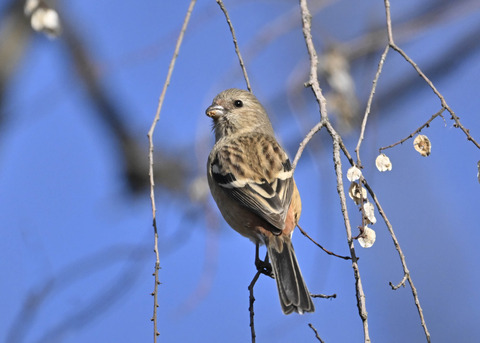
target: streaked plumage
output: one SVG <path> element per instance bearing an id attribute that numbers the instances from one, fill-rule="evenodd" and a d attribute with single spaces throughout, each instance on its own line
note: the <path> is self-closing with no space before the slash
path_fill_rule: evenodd
<path id="1" fill-rule="evenodd" d="M 211 105 L 205 112 L 213 119 L 216 142 L 209 156 L 207 167 L 208 180 L 212 195 L 226 221 L 231 227 L 257 244 L 266 244 L 277 284 L 283 312 L 288 314 L 294 311 L 301 313 L 314 311 L 314 306 L 300 271 L 291 240 L 292 233 L 299 219 L 301 211 L 300 197 L 293 178 L 293 171 L 287 155 L 275 138 L 271 124 L 265 110 L 254 95 L 246 91 L 237 89 L 228 89 L 215 97 Z"/>

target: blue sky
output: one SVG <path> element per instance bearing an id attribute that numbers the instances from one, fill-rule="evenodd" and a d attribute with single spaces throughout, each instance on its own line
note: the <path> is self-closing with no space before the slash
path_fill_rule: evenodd
<path id="1" fill-rule="evenodd" d="M 39 34 L 32 34 L 28 46 L 3 93 L 0 145 L 0 268 L 4 273 L 0 285 L 0 342 L 143 342 L 152 340 L 153 234 L 149 192 L 131 194 L 122 175 L 123 157 L 113 133 L 101 116 L 73 64 L 70 51 L 64 39 L 50 40 Z M 395 230 L 420 297 L 433 342 L 468 342 L 479 336 L 480 298 L 477 291 L 480 276 L 475 257 L 479 233 L 477 162 L 480 152 L 450 120 L 438 118 L 424 132 L 432 142 L 432 155 L 424 159 L 414 150 L 411 140 L 386 152 L 393 164 L 393 171 L 380 174 L 373 164 L 379 149 L 407 136 L 439 110 L 440 102 L 406 62 L 391 50 L 376 91 L 379 99 L 397 84 L 414 79 L 408 91 L 394 94 L 374 105 L 362 149 L 363 173 L 377 194 Z M 254 245 L 227 227 L 210 198 L 207 209 L 184 193 L 171 193 L 158 185 L 156 192 L 160 253 L 159 324 L 161 342 L 246 342 L 250 339 L 247 287 L 254 274 Z M 72 1 L 59 3 L 60 17 L 77 35 L 93 61 L 104 92 L 118 110 L 121 121 L 147 154 L 147 133 L 153 118 L 177 36 L 188 4 L 161 2 Z M 198 2 L 178 60 L 154 137 L 156 148 L 178 158 L 188 167 L 186 190 L 194 180 L 205 182 L 205 162 L 213 142 L 210 123 L 204 112 L 214 95 L 225 88 L 244 86 L 225 19 L 215 2 Z M 312 323 L 326 342 L 360 342 L 363 330 L 356 306 L 353 272 L 350 262 L 326 255 L 296 231 L 293 241 L 303 273 L 311 293 L 337 294 L 336 300 L 317 299 L 315 314 L 283 316 L 273 280 L 261 277 L 255 288 L 255 322 L 258 342 L 316 341 L 308 323 Z M 279 138 L 293 158 L 300 141 L 319 116 L 311 91 L 302 87 L 308 76 L 308 59 L 298 16 L 292 15 L 291 29 L 244 56 L 254 92 L 267 108 Z M 376 244 L 368 250 L 356 244 L 373 342 L 422 342 L 424 337 L 409 287 L 391 291 L 388 282 L 398 283 L 403 276 L 400 262 L 386 228 L 377 211 Z M 348 252 L 335 181 L 330 137 L 322 130 L 301 159 L 294 174 L 303 200 L 302 227 L 327 248 L 345 256 Z M 473 2 L 462 1 L 454 14 L 411 33 L 399 30 L 399 44 L 425 70 L 478 25 L 480 13 Z M 319 54 L 332 42 L 349 42 L 384 23 L 383 3 L 332 2 L 313 19 L 313 33 Z M 474 47 L 466 58 L 452 61 L 453 67 L 430 76 L 475 139 L 480 140 L 480 122 L 478 118 L 480 79 L 480 49 Z M 226 1 L 241 49 L 248 50 L 269 23 L 287 13 L 294 13 L 298 4 L 287 1 Z M 365 104 L 379 58 L 379 52 L 356 60 L 352 68 L 360 103 Z M 394 29 L 418 10 L 416 0 L 392 4 Z M 358 124 L 350 131 L 342 131 L 346 146 L 353 153 L 358 137 Z M 348 204 L 353 228 L 360 225 L 360 215 L 352 202 Z"/>

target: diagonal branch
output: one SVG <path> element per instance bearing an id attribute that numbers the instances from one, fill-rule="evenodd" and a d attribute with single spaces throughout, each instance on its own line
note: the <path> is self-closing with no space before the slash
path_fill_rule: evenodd
<path id="1" fill-rule="evenodd" d="M 445 110 L 445 108 L 442 108 L 436 113 L 428 120 L 422 125 L 406 137 L 397 142 L 385 147 L 381 147 L 378 152 L 380 152 L 387 149 L 392 148 L 400 144 L 402 144 L 406 141 L 411 138 L 418 133 L 424 128 L 429 126 L 432 121 L 437 117 L 442 115 L 442 114 Z"/>
<path id="2" fill-rule="evenodd" d="M 425 333 L 427 341 L 430 343 L 430 334 L 428 330 L 420 303 L 418 293 L 411 277 L 410 272 L 407 266 L 405 257 L 393 229 L 392 225 L 388 219 L 376 195 L 371 188 L 368 183 L 364 180 L 363 184 L 364 184 L 375 204 L 386 225 L 391 236 L 395 247 L 399 255 L 404 272 L 404 276 L 401 282 L 397 286 L 393 286 L 391 282 L 390 283 L 393 290 L 398 289 L 402 285 L 404 285 L 406 279 L 408 280 L 412 293 L 416 307 L 420 317 L 421 323 Z"/>
<path id="3" fill-rule="evenodd" d="M 231 32 L 236 53 L 238 57 L 241 68 L 247 85 L 247 89 L 251 92 L 252 92 L 252 90 L 244 62 L 239 49 L 238 44 L 232 22 L 231 21 L 228 12 L 225 7 L 222 0 L 216 0 L 216 1 L 220 7 L 223 12 L 225 16 Z"/>

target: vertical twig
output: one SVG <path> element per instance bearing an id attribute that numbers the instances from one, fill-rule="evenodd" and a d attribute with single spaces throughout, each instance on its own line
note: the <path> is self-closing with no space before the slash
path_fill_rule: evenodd
<path id="1" fill-rule="evenodd" d="M 333 144 L 333 156 L 335 168 L 337 185 L 337 191 L 340 199 L 342 212 L 344 219 L 345 227 L 347 235 L 347 240 L 352 260 L 352 265 L 356 286 L 356 290 L 357 306 L 361 320 L 362 320 L 364 332 L 364 342 L 366 343 L 371 342 L 369 335 L 368 320 L 368 314 L 366 308 L 366 301 L 362 283 L 355 250 L 354 245 L 354 241 L 352 237 L 351 225 L 349 219 L 345 194 L 345 190 L 343 184 L 343 176 L 341 159 L 340 154 L 340 144 L 341 138 L 328 122 L 326 127 L 332 136 Z"/>
<path id="2" fill-rule="evenodd" d="M 153 141 L 153 136 L 156 125 L 160 118 L 160 114 L 167 88 L 168 88 L 175 64 L 185 32 L 187 28 L 196 0 L 191 0 L 179 35 L 176 44 L 172 59 L 171 59 L 165 82 L 162 90 L 154 119 L 147 135 L 149 142 L 149 166 L 150 188 L 150 196 L 152 208 L 152 212 L 154 233 L 154 252 L 156 256 L 155 266 L 153 275 L 155 279 L 154 290 L 152 294 L 154 298 L 154 304 L 152 320 L 154 325 L 154 343 L 156 343 L 159 333 L 157 329 L 158 325 L 157 310 L 158 306 L 158 285 L 160 284 L 159 277 L 160 262 L 158 248 L 158 233 L 156 221 L 156 210 L 154 184 L 153 157 L 154 146 Z"/>
<path id="3" fill-rule="evenodd" d="M 233 26 L 229 17 L 228 11 L 226 9 L 224 5 L 222 0 L 216 0 L 216 1 L 220 7 L 223 12 L 225 16 L 231 32 L 236 53 L 238 57 L 241 68 L 247 85 L 247 89 L 251 92 L 252 92 L 252 90 L 244 62 L 239 49 L 238 44 Z"/>
<path id="4" fill-rule="evenodd" d="M 319 84 L 318 77 L 318 59 L 311 33 L 311 15 L 306 0 L 300 0 L 303 32 L 307 48 L 310 58 L 310 74 L 309 81 L 305 84 L 312 88 L 320 110 L 320 123 L 310 132 L 316 132 L 324 125 L 331 136 L 333 143 L 333 156 L 337 182 L 337 190 L 340 200 L 347 236 L 347 240 L 352 260 L 352 265 L 356 286 L 357 307 L 363 324 L 364 332 L 364 343 L 370 342 L 368 323 L 368 318 L 365 298 L 352 236 L 350 222 L 347 209 L 343 179 L 340 151 L 345 149 L 340 136 L 335 130 L 329 121 L 327 112 L 326 101 Z M 295 158 L 294 164 L 299 160 Z"/>
<path id="5" fill-rule="evenodd" d="M 261 271 L 257 271 L 249 286 L 248 285 L 249 295 L 249 305 L 250 321 L 251 335 L 251 339 L 252 343 L 255 343 L 256 339 L 256 336 L 254 324 L 254 304 L 255 300 L 253 291 L 256 283 L 261 273 Z"/>

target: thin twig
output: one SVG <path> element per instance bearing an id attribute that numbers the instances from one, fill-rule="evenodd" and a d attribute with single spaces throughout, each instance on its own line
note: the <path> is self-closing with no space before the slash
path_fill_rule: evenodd
<path id="1" fill-rule="evenodd" d="M 252 343 L 255 343 L 256 339 L 256 335 L 254 325 L 254 304 L 255 300 L 253 291 L 256 283 L 261 273 L 261 271 L 257 271 L 249 286 L 248 285 L 249 295 L 249 307 L 250 319 L 251 337 Z"/>
<path id="2" fill-rule="evenodd" d="M 401 287 L 405 287 L 405 283 L 407 279 L 408 274 L 404 274 L 404 276 L 400 282 L 396 285 L 395 285 L 391 282 L 389 282 L 390 287 L 391 285 L 392 290 L 396 290 Z"/>
<path id="3" fill-rule="evenodd" d="M 321 130 L 321 129 L 324 125 L 324 121 L 320 121 L 322 122 L 317 123 L 308 133 L 300 144 L 296 154 L 292 165 L 292 169 L 295 169 L 298 162 L 306 146 L 316 133 Z"/>
<path id="4" fill-rule="evenodd" d="M 364 116 L 361 127 L 361 131 L 355 151 L 357 156 L 357 166 L 361 169 L 360 151 L 360 147 L 364 138 L 364 135 L 369 114 L 370 114 L 372 101 L 373 101 L 373 97 L 375 93 L 378 80 L 383 69 L 383 66 L 390 48 L 388 44 L 381 56 L 375 77 L 372 83 L 372 88 L 368 99 L 366 108 Z"/>
<path id="5" fill-rule="evenodd" d="M 309 295 L 313 298 L 318 298 L 329 299 L 336 298 L 337 296 L 337 294 L 326 295 L 322 294 L 311 294 Z"/>
<path id="6" fill-rule="evenodd" d="M 176 44 L 172 59 L 171 59 L 165 82 L 159 100 L 155 116 L 147 136 L 149 141 L 149 166 L 150 188 L 150 196 L 152 208 L 152 212 L 154 233 L 154 252 L 156 256 L 155 266 L 153 275 L 155 279 L 154 291 L 152 293 L 154 300 L 154 306 L 152 319 L 154 328 L 154 343 L 156 343 L 159 333 L 157 329 L 158 325 L 157 310 L 158 306 L 158 285 L 160 284 L 159 277 L 160 261 L 158 247 L 158 233 L 156 221 L 156 210 L 154 184 L 153 157 L 154 146 L 153 141 L 153 136 L 156 125 L 160 118 L 160 114 L 167 88 L 168 88 L 175 64 L 183 39 L 186 30 L 195 4 L 197 0 L 191 0 L 179 35 Z"/>
<path id="7" fill-rule="evenodd" d="M 428 127 L 433 120 L 437 117 L 442 115 L 446 108 L 443 108 L 436 113 L 428 120 L 422 125 L 406 137 L 397 142 L 392 144 L 388 146 L 379 148 L 379 152 L 396 146 L 397 145 L 402 144 L 409 139 L 420 132 L 423 128 Z"/>
<path id="8" fill-rule="evenodd" d="M 324 343 L 325 343 L 320 337 L 317 330 L 316 329 L 313 325 L 314 324 L 310 323 L 308 324 L 310 328 L 314 331 L 315 335 L 315 336 L 319 342 Z"/>
<path id="9" fill-rule="evenodd" d="M 227 10 L 224 5 L 222 0 L 216 0 L 217 4 L 219 5 L 225 16 L 231 32 L 236 53 L 238 57 L 241 68 L 247 85 L 247 89 L 251 92 L 252 92 L 252 90 L 244 62 L 239 49 L 234 29 Z"/>
<path id="10" fill-rule="evenodd" d="M 325 252 L 330 255 L 346 260 L 351 260 L 351 257 L 338 255 L 328 250 L 321 245 L 308 235 L 307 231 L 306 233 L 297 223 L 297 226 L 302 234 L 308 238 L 311 241 Z"/>

